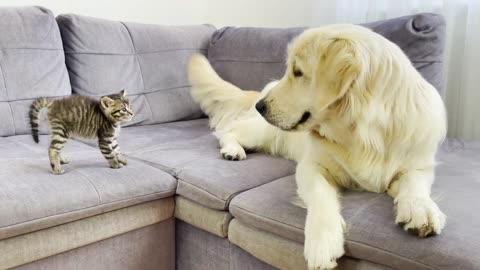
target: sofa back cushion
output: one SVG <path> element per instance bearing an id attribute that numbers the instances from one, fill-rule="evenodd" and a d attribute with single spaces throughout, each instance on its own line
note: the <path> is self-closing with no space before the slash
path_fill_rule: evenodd
<path id="1" fill-rule="evenodd" d="M 76 15 L 61 15 L 57 17 L 64 44 L 66 61 L 70 76 L 73 92 L 77 94 L 93 96 L 99 96 L 116 92 L 124 88 L 128 96 L 131 100 L 136 114 L 133 120 L 129 125 L 138 124 L 151 124 L 198 118 L 203 115 L 190 96 L 190 87 L 188 82 L 186 64 L 190 55 L 196 52 L 206 53 L 211 35 L 216 29 L 208 25 L 184 26 L 166 26 L 119 22 Z"/>
<path id="2" fill-rule="evenodd" d="M 42 7 L 32 7 L 12 8 L 0 8 L 0 136 L 6 136 L 30 133 L 28 117 L 28 108 L 33 99 L 41 96 L 52 97 L 71 95 L 71 90 L 68 75 L 65 64 L 63 48 L 59 29 L 52 12 Z M 42 124 L 41 129 L 42 133 L 46 132 L 46 126 Z"/>
<path id="3" fill-rule="evenodd" d="M 265 84 L 274 79 L 282 78 L 286 65 L 287 47 L 290 41 L 303 32 L 306 28 L 273 29 L 267 28 L 243 28 L 227 27 L 217 30 L 212 37 L 208 53 L 208 57 L 214 68 L 222 78 L 244 89 L 258 90 L 263 88 Z M 431 14 L 417 14 L 419 15 L 408 16 L 387 20 L 364 24 L 363 25 L 382 35 L 398 45 L 406 54 L 420 73 L 443 95 L 444 87 L 442 67 L 445 33 L 445 23 L 441 15 Z"/>

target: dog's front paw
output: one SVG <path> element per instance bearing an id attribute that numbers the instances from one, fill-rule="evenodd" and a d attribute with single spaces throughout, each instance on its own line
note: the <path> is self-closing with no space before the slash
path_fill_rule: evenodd
<path id="1" fill-rule="evenodd" d="M 305 237 L 304 256 L 307 261 L 309 269 L 322 270 L 327 270 L 335 268 L 337 265 L 337 259 L 341 257 L 344 253 L 344 222 L 342 217 L 333 222 L 329 221 L 329 224 L 325 224 L 313 222 L 307 222 L 305 226 Z"/>
<path id="2" fill-rule="evenodd" d="M 395 223 L 403 227 L 404 230 L 410 233 L 417 235 L 422 238 L 433 235 L 440 234 L 446 222 L 446 216 L 441 211 L 435 202 L 429 197 L 400 196 L 395 199 L 396 215 Z"/>
<path id="3" fill-rule="evenodd" d="M 223 158 L 227 160 L 231 160 L 236 161 L 241 160 L 245 160 L 247 156 L 245 150 L 239 145 L 227 145 L 223 147 L 222 147 L 220 151 Z"/>

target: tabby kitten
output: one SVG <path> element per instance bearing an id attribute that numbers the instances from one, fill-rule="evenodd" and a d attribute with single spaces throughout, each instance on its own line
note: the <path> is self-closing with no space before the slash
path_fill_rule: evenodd
<path id="1" fill-rule="evenodd" d="M 120 128 L 120 122 L 125 121 L 130 121 L 134 115 L 129 101 L 125 96 L 125 91 L 123 90 L 118 93 L 102 97 L 98 100 L 83 96 L 73 96 L 58 100 L 46 98 L 38 98 L 30 105 L 29 115 L 33 138 L 36 143 L 39 143 L 38 128 L 39 124 L 38 115 L 40 110 L 44 108 L 48 108 L 48 120 L 51 131 L 51 140 L 49 150 L 50 165 L 54 174 L 63 174 L 64 172 L 61 165 L 69 162 L 62 157 L 61 151 L 69 138 L 75 136 L 86 138 L 98 138 L 98 143 L 100 151 L 107 160 L 110 168 L 120 168 L 127 164 L 127 161 L 121 153 L 117 143 L 117 139 Z"/>

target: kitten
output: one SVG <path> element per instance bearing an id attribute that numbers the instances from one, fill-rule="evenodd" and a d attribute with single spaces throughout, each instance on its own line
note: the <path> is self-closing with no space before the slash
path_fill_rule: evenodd
<path id="1" fill-rule="evenodd" d="M 117 143 L 117 139 L 120 128 L 120 122 L 125 121 L 130 121 L 134 115 L 129 101 L 125 96 L 125 91 L 123 90 L 118 93 L 102 97 L 98 100 L 83 96 L 73 96 L 57 100 L 46 98 L 38 98 L 30 105 L 29 115 L 33 138 L 36 143 L 39 143 L 38 128 L 39 124 L 38 115 L 40 110 L 44 108 L 48 108 L 48 120 L 51 131 L 51 140 L 49 150 L 50 165 L 54 174 L 63 174 L 64 172 L 61 165 L 69 162 L 62 157 L 61 151 L 69 138 L 75 136 L 86 138 L 98 138 L 98 143 L 100 151 L 107 160 L 110 168 L 120 168 L 127 164 L 125 157 L 121 154 Z"/>

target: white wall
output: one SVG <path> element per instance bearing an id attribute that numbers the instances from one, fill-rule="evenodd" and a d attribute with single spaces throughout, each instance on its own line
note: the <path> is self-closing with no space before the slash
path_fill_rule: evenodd
<path id="1" fill-rule="evenodd" d="M 109 19 L 136 22 L 173 25 L 210 23 L 218 27 L 231 25 L 236 26 L 290 27 L 295 26 L 305 26 L 310 25 L 312 17 L 311 7 L 313 0 L 196 0 L 79 0 L 0 0 L 0 6 L 40 5 L 50 9 L 57 15 L 64 13 L 72 13 Z"/>

